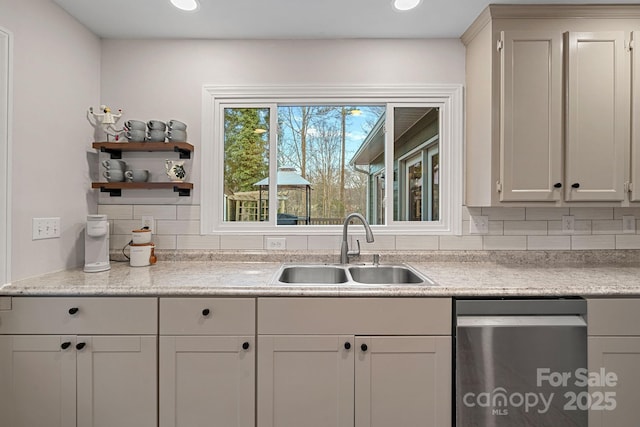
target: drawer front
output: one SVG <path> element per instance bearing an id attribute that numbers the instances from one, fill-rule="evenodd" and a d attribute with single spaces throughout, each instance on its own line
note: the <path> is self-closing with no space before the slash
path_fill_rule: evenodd
<path id="1" fill-rule="evenodd" d="M 314 334 L 397 335 L 451 335 L 451 298 L 258 298 L 258 334 Z"/>
<path id="2" fill-rule="evenodd" d="M 160 335 L 255 335 L 255 299 L 251 298 L 160 298 Z"/>
<path id="3" fill-rule="evenodd" d="M 0 305 L 0 334 L 81 334 L 104 335 L 111 334 L 138 335 L 157 334 L 157 298 L 101 297 L 2 297 L 4 303 Z"/>
<path id="4" fill-rule="evenodd" d="M 594 336 L 640 336 L 640 299 L 610 298 L 603 299 L 588 299 L 588 334 Z"/>

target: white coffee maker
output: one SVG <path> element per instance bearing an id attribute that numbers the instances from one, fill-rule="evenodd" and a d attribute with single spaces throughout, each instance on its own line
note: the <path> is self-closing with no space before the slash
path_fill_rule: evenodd
<path id="1" fill-rule="evenodd" d="M 110 269 L 109 254 L 109 224 L 107 219 L 107 215 L 87 215 L 87 223 L 85 231 L 85 259 L 84 272 L 98 272 L 105 271 Z"/>

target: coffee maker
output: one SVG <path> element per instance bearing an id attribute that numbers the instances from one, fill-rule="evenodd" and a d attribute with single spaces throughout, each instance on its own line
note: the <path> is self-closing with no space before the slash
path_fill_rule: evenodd
<path id="1" fill-rule="evenodd" d="M 110 269 L 109 254 L 109 224 L 107 219 L 107 215 L 87 215 L 87 223 L 85 231 L 85 257 L 84 272 L 98 272 L 105 271 Z"/>

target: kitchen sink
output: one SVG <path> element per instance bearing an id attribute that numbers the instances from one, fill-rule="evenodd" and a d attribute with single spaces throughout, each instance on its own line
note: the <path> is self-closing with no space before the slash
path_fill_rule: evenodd
<path id="1" fill-rule="evenodd" d="M 370 284 L 420 284 L 429 280 L 410 268 L 404 265 L 368 265 L 364 266 L 355 266 L 349 267 L 348 271 L 355 282 Z"/>
<path id="2" fill-rule="evenodd" d="M 346 270 L 337 266 L 321 265 L 323 266 L 303 265 L 297 265 L 295 266 L 284 266 L 277 276 L 279 281 L 284 283 L 293 284 L 341 284 L 349 281 Z"/>
<path id="3" fill-rule="evenodd" d="M 316 286 L 337 285 L 360 286 L 385 285 L 435 285 L 434 282 L 406 264 L 386 264 L 382 265 L 374 264 L 355 265 L 343 264 L 283 264 L 274 276 L 271 282 L 272 285 L 287 285 Z"/>

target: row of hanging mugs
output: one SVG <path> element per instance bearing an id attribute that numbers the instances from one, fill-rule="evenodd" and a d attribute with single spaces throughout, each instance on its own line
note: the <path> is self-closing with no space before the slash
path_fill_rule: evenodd
<path id="1" fill-rule="evenodd" d="M 186 124 L 177 120 L 172 120 L 165 122 L 158 120 L 151 120 L 147 122 L 136 120 L 127 120 L 124 125 L 125 136 L 129 142 L 163 142 L 167 141 L 174 142 L 185 142 L 187 139 Z"/>

